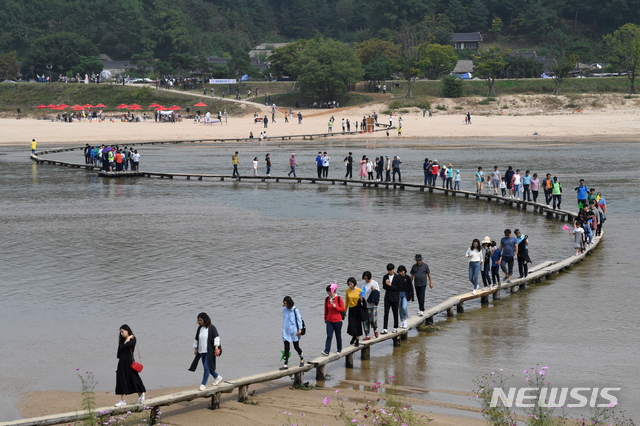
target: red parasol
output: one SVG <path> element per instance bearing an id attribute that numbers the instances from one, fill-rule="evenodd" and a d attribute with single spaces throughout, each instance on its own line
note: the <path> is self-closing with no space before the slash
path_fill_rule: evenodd
<path id="1" fill-rule="evenodd" d="M 202 102 L 200 102 L 193 105 L 195 107 L 207 107 L 208 105 Z"/>
<path id="2" fill-rule="evenodd" d="M 181 110 L 182 108 L 176 105 L 174 105 L 172 106 L 166 109 L 171 110 Z"/>
<path id="3" fill-rule="evenodd" d="M 53 104 L 50 104 L 46 107 L 48 108 L 53 109 L 57 106 Z"/>
<path id="4" fill-rule="evenodd" d="M 130 108 L 128 109 L 133 110 L 141 110 L 144 108 L 139 105 L 133 105 L 128 107 Z"/>
<path id="5" fill-rule="evenodd" d="M 74 106 L 70 108 L 74 111 L 78 111 L 86 109 L 82 106 L 78 105 L 74 105 Z"/>
<path id="6" fill-rule="evenodd" d="M 160 106 L 156 108 L 155 107 L 155 111 L 163 111 L 167 109 L 164 107 Z"/>
<path id="7" fill-rule="evenodd" d="M 125 104 L 120 104 L 120 105 L 115 108 L 118 109 L 124 109 L 129 108 L 129 106 Z"/>
<path id="8" fill-rule="evenodd" d="M 43 109 L 48 108 L 48 106 L 41 104 L 35 107 L 37 109 Z"/>
<path id="9" fill-rule="evenodd" d="M 92 108 L 94 107 L 90 104 L 86 104 L 82 106 L 85 108 Z"/>
<path id="10" fill-rule="evenodd" d="M 162 107 L 160 104 L 153 102 L 155 103 L 153 103 L 148 106 L 149 108 L 153 108 Z"/>
<path id="11" fill-rule="evenodd" d="M 62 109 L 71 107 L 68 105 L 63 103 L 63 104 L 58 105 L 58 107 L 60 107 Z"/>
<path id="12" fill-rule="evenodd" d="M 93 107 L 100 108 L 106 108 L 107 106 L 101 103 L 98 104 Z"/>

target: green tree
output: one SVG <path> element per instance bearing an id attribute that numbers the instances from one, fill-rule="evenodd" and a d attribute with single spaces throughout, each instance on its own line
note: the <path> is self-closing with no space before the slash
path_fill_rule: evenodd
<path id="1" fill-rule="evenodd" d="M 73 67 L 71 71 L 73 75 L 79 74 L 79 75 L 83 76 L 86 74 L 90 76 L 93 74 L 99 74 L 103 70 L 104 66 L 103 62 L 96 56 L 81 56 L 79 62 Z"/>
<path id="2" fill-rule="evenodd" d="M 407 80 L 407 91 L 404 98 L 413 98 L 412 90 L 414 79 L 419 75 L 420 70 L 417 66 L 420 58 L 419 55 L 420 53 L 418 47 L 421 43 L 425 34 L 421 25 L 409 25 L 405 23 L 401 27 L 397 33 L 397 38 L 400 51 L 398 63 L 399 63 L 399 69 L 403 70 L 404 75 Z"/>
<path id="3" fill-rule="evenodd" d="M 576 67 L 578 62 L 578 58 L 577 54 L 573 54 L 558 60 L 556 64 L 550 65 L 550 68 L 553 74 L 554 88 L 553 95 L 560 95 L 560 87 L 569 75 L 570 72 Z"/>
<path id="4" fill-rule="evenodd" d="M 274 49 L 269 59 L 271 74 L 278 76 L 287 76 L 296 79 L 300 71 L 297 67 L 300 55 L 307 45 L 309 41 L 307 40 L 298 40 L 284 46 Z"/>
<path id="5" fill-rule="evenodd" d="M 447 75 L 442 78 L 442 96 L 449 98 L 455 98 L 462 97 L 464 93 L 463 81 L 457 77 L 452 75 Z"/>
<path id="6" fill-rule="evenodd" d="M 245 74 L 251 74 L 255 72 L 255 68 L 251 66 L 251 60 L 249 54 L 245 51 L 241 49 L 236 49 L 233 54 L 231 60 L 227 62 L 227 66 L 230 72 L 239 79 Z"/>
<path id="7" fill-rule="evenodd" d="M 470 5 L 467 14 L 465 24 L 467 31 L 476 31 L 487 28 L 487 19 L 489 15 L 489 11 L 485 4 L 483 0 L 473 0 Z"/>
<path id="8" fill-rule="evenodd" d="M 500 77 L 506 64 L 504 57 L 505 53 L 496 48 L 491 48 L 487 50 L 481 51 L 479 55 L 474 55 L 474 67 L 473 74 L 482 78 L 487 82 L 488 90 L 486 97 L 496 96 L 494 87 L 496 78 Z"/>
<path id="9" fill-rule="evenodd" d="M 182 75 L 187 75 L 189 74 L 198 68 L 198 63 L 196 59 L 191 55 L 187 53 L 182 54 L 178 53 L 172 53 L 169 57 L 169 62 L 174 70 L 178 71 Z"/>
<path id="10" fill-rule="evenodd" d="M 364 71 L 353 49 L 347 45 L 330 39 L 325 39 L 320 36 L 315 36 L 300 54 L 297 67 L 301 71 L 298 77 L 302 93 L 309 98 L 320 98 L 328 100 L 333 100 L 347 93 L 349 87 L 362 79 Z"/>
<path id="11" fill-rule="evenodd" d="M 364 79 L 370 82 L 369 85 L 369 91 L 371 88 L 371 84 L 378 84 L 390 77 L 391 73 L 391 68 L 389 59 L 383 54 L 379 54 L 379 55 L 371 59 L 364 67 Z"/>
<path id="12" fill-rule="evenodd" d="M 25 57 L 22 66 L 23 74 L 29 73 L 32 66 L 35 73 L 40 74 L 48 73 L 47 65 L 52 65 L 54 69 L 62 73 L 69 70 L 80 62 L 81 56 L 97 56 L 98 52 L 96 46 L 90 41 L 76 34 L 67 32 L 60 32 L 54 34 L 37 38 L 31 43 L 28 54 Z"/>
<path id="13" fill-rule="evenodd" d="M 611 34 L 605 36 L 604 40 L 610 52 L 610 59 L 613 65 L 620 67 L 620 71 L 626 72 L 630 82 L 630 93 L 636 93 L 635 80 L 640 67 L 640 26 L 630 23 L 628 23 L 616 30 Z"/>
<path id="14" fill-rule="evenodd" d="M 354 47 L 358 58 L 363 65 L 367 65 L 371 61 L 377 58 L 381 55 L 383 55 L 387 58 L 397 58 L 398 46 L 393 43 L 394 42 L 382 40 L 378 38 L 373 38 L 360 43 L 355 44 Z"/>
<path id="15" fill-rule="evenodd" d="M 15 79 L 18 74 L 19 68 L 17 61 L 17 53 L 14 51 L 4 55 L 0 55 L 0 80 L 7 79 Z"/>
<path id="16" fill-rule="evenodd" d="M 425 77 L 432 79 L 437 79 L 446 74 L 450 73 L 454 68 L 458 59 L 453 47 L 449 45 L 444 46 L 439 44 L 435 44 L 423 43 L 418 47 L 420 60 L 418 61 L 417 65 L 422 71 Z"/>
<path id="17" fill-rule="evenodd" d="M 136 54 L 132 55 L 130 63 L 135 66 L 135 72 L 140 74 L 143 78 L 146 74 L 146 71 L 151 69 L 153 66 L 153 56 L 151 52 L 144 52 L 146 53 Z"/>

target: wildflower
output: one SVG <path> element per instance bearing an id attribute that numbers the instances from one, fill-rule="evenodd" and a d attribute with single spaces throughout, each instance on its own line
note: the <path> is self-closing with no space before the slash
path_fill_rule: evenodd
<path id="1" fill-rule="evenodd" d="M 538 372 L 540 375 L 544 375 L 547 373 L 543 370 L 542 370 Z"/>
<path id="2" fill-rule="evenodd" d="M 329 397 L 325 397 L 323 400 L 323 404 L 327 405 L 328 404 L 329 404 L 330 399 Z"/>
<path id="3" fill-rule="evenodd" d="M 358 420 L 359 419 L 355 419 L 355 418 L 350 421 L 354 423 L 357 422 Z"/>
<path id="4" fill-rule="evenodd" d="M 334 391 L 336 392 L 334 393 L 338 393 L 341 391 L 338 389 Z"/>

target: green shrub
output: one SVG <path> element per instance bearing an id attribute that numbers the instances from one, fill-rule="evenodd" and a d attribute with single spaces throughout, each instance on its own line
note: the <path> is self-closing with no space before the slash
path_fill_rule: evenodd
<path id="1" fill-rule="evenodd" d="M 477 103 L 480 105 L 488 105 L 492 103 L 492 102 L 496 102 L 496 98 L 490 97 L 488 97 L 484 99 L 481 101 Z"/>
<path id="2" fill-rule="evenodd" d="M 447 111 L 448 109 L 448 107 L 446 105 L 442 104 L 441 105 L 437 105 L 436 108 L 438 110 L 443 111 Z"/>
<path id="3" fill-rule="evenodd" d="M 453 76 L 449 75 L 442 78 L 442 96 L 449 98 L 456 98 L 464 96 L 464 90 L 463 81 Z"/>

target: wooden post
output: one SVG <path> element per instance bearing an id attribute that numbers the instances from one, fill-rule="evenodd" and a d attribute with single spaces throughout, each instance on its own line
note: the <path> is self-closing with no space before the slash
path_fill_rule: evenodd
<path id="1" fill-rule="evenodd" d="M 275 181 L 277 183 L 280 181 L 279 178 L 276 178 Z"/>
<path id="2" fill-rule="evenodd" d="M 447 316 L 450 317 L 454 317 L 454 309 L 455 308 L 451 307 L 447 309 Z"/>
<path id="3" fill-rule="evenodd" d="M 353 353 L 349 353 L 351 354 L 346 355 L 345 360 L 345 367 L 348 368 L 353 368 Z"/>
<path id="4" fill-rule="evenodd" d="M 243 385 L 238 387 L 238 402 L 245 402 L 248 398 L 248 385 Z"/>
<path id="5" fill-rule="evenodd" d="M 427 325 L 432 325 L 434 324 L 434 320 L 433 316 L 429 316 L 431 317 L 426 318 L 424 324 Z"/>
<path id="6" fill-rule="evenodd" d="M 456 306 L 457 313 L 464 313 L 464 308 L 463 303 L 461 300 Z"/>
<path id="7" fill-rule="evenodd" d="M 510 292 L 512 293 L 516 293 L 518 290 L 518 286 L 511 286 L 510 288 Z"/>
<path id="8" fill-rule="evenodd" d="M 400 335 L 400 340 L 405 341 L 409 340 L 408 339 L 408 333 L 404 333 Z"/>
<path id="9" fill-rule="evenodd" d="M 497 300 L 500 299 L 500 289 L 497 289 L 493 294 L 493 300 Z"/>
<path id="10" fill-rule="evenodd" d="M 522 290 L 526 289 L 525 288 L 525 285 L 527 284 L 523 283 L 519 285 L 519 289 Z"/>
<path id="11" fill-rule="evenodd" d="M 203 180 L 203 177 L 201 176 L 199 176 L 198 180 L 201 181 Z"/>
<path id="12" fill-rule="evenodd" d="M 218 392 L 211 395 L 211 397 L 210 410 L 214 410 L 219 409 L 220 406 L 221 392 Z"/>
<path id="13" fill-rule="evenodd" d="M 302 385 L 304 376 L 304 372 L 303 371 L 299 371 L 294 374 L 294 385 L 298 386 Z"/>
<path id="14" fill-rule="evenodd" d="M 370 358 L 370 346 L 365 346 L 361 351 L 361 360 L 369 360 Z"/>
<path id="15" fill-rule="evenodd" d="M 220 181 L 224 181 L 224 176 L 221 176 L 220 179 Z"/>
<path id="16" fill-rule="evenodd" d="M 400 347 L 401 345 L 400 340 L 398 336 L 394 336 L 392 340 L 393 340 L 393 347 Z"/>
<path id="17" fill-rule="evenodd" d="M 186 180 L 190 180 L 190 176 L 188 175 L 187 174 Z"/>
<path id="18" fill-rule="evenodd" d="M 424 192 L 424 187 L 420 187 L 420 192 Z"/>
<path id="19" fill-rule="evenodd" d="M 485 296 L 481 296 L 481 304 L 488 304 L 489 302 L 489 296 L 487 295 Z"/>
<path id="20" fill-rule="evenodd" d="M 318 365 L 316 368 L 316 380 L 325 380 L 325 365 Z"/>

